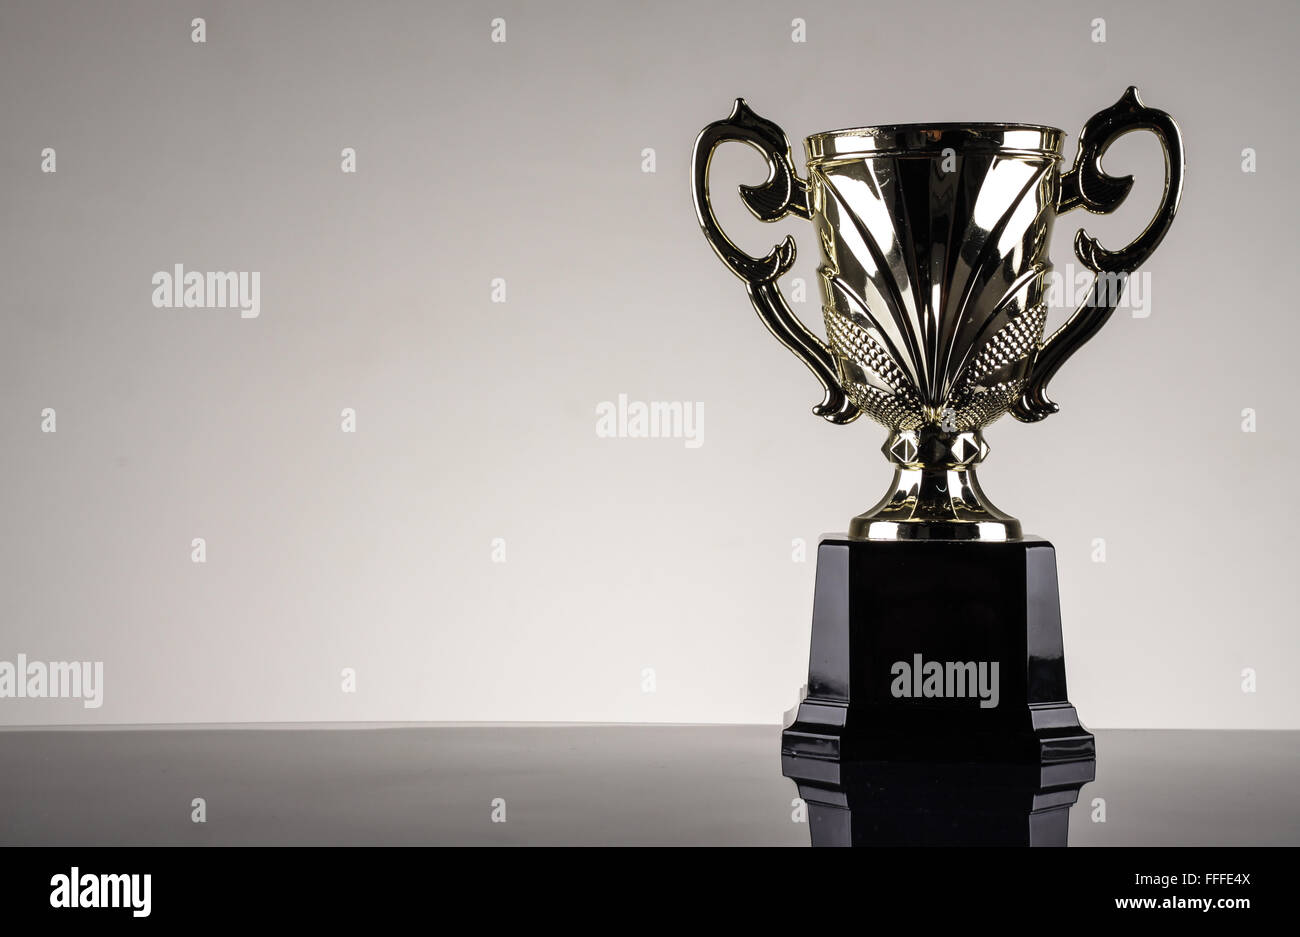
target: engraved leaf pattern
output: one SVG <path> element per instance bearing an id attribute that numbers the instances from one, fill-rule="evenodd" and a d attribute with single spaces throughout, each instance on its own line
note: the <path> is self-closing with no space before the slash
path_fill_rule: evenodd
<path id="1" fill-rule="evenodd" d="M 932 419 L 948 408 L 956 410 L 958 424 L 983 425 L 1002 415 L 1014 400 L 1041 335 L 1046 312 L 1036 307 L 1046 263 L 1040 259 L 1050 225 L 1051 200 L 1043 197 L 1052 160 L 967 152 L 951 174 L 938 172 L 932 158 L 882 157 L 814 168 L 827 264 L 820 270 L 827 300 L 824 311 L 829 342 L 839 359 L 848 392 L 863 411 L 894 429 Z"/>

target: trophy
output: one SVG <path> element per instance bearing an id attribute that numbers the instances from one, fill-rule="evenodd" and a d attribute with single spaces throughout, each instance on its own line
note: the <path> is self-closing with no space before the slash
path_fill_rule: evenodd
<path id="1" fill-rule="evenodd" d="M 889 430 L 882 451 L 894 467 L 893 483 L 877 505 L 850 520 L 847 535 L 825 535 L 818 548 L 808 685 L 782 737 L 786 758 L 1011 760 L 1059 763 L 1093 757 L 1094 743 L 1067 698 L 1054 547 L 1045 539 L 1023 534 L 1020 522 L 991 503 L 975 477 L 988 450 L 982 430 L 1006 413 L 1025 423 L 1041 420 L 1058 409 L 1046 392 L 1051 377 L 1113 314 L 1128 276 L 1159 246 L 1179 205 L 1184 164 L 1180 130 L 1167 113 L 1145 106 L 1134 87 L 1084 124 L 1072 166 L 1062 171 L 1063 131 L 1033 124 L 906 124 L 821 132 L 806 138 L 807 178 L 799 178 L 785 133 L 738 99 L 729 117 L 708 125 L 696 139 L 692 189 L 699 223 L 713 250 L 742 281 L 763 324 L 811 370 L 825 393 L 812 412 L 841 425 L 866 415 Z M 1095 213 L 1112 213 L 1130 192 L 1132 177 L 1112 177 L 1102 169 L 1101 157 L 1117 138 L 1134 130 L 1150 130 L 1163 144 L 1165 187 L 1156 215 L 1132 244 L 1110 251 L 1081 228 L 1074 239 L 1075 255 L 1095 275 L 1087 298 L 1059 329 L 1045 337 L 1048 248 L 1055 215 L 1080 207 Z M 759 258 L 742 251 L 720 227 L 709 198 L 709 165 L 718 145 L 734 140 L 762 152 L 770 173 L 765 183 L 738 187 L 743 204 L 763 222 L 795 215 L 812 222 L 822 249 L 819 276 L 826 340 L 796 319 L 777 284 L 796 259 L 792 236 Z"/>

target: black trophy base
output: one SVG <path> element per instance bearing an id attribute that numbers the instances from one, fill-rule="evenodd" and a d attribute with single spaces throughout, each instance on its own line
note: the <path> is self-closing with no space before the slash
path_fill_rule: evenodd
<path id="1" fill-rule="evenodd" d="M 1054 546 L 1037 536 L 1011 542 L 871 541 L 829 534 L 819 544 L 808 681 L 804 697 L 788 721 L 782 736 L 782 757 L 858 761 L 983 762 L 1049 764 L 1091 759 L 1095 754 L 1094 738 L 1082 725 L 1067 696 Z"/>

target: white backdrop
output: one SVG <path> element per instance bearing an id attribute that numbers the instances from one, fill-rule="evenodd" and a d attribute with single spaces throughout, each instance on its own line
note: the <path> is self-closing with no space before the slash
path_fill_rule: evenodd
<path id="1" fill-rule="evenodd" d="M 102 706 L 71 699 L 0 699 L 0 724 L 385 720 L 777 722 L 805 678 L 816 539 L 875 502 L 890 477 L 876 425 L 829 426 L 808 413 L 820 394 L 810 375 L 766 333 L 696 228 L 688 190 L 693 137 L 741 96 L 792 136 L 871 122 L 982 120 L 1052 123 L 1070 134 L 1133 84 L 1183 125 L 1189 164 L 1182 212 L 1149 265 L 1140 317 L 1124 308 L 1052 383 L 1062 412 L 1038 425 L 996 424 L 981 477 L 992 500 L 1057 545 L 1071 698 L 1089 726 L 1298 727 L 1295 502 L 1287 483 L 1300 452 L 1290 426 L 1297 324 L 1289 289 L 1296 261 L 1295 3 L 658 3 L 207 3 L 5 3 L 0 9 L 0 191 L 4 292 L 0 661 L 101 661 Z M 1063 217 L 1053 257 L 1064 268 L 1080 223 L 1109 245 L 1130 240 L 1157 203 L 1162 168 L 1155 139 L 1135 134 L 1112 147 L 1107 171 L 1136 175 L 1134 194 L 1114 218 Z M 177 266 L 259 274 L 260 308 L 157 308 L 152 277 Z M 619 400 L 703 405 L 697 446 L 682 438 L 601 438 L 596 409 Z M 809 300 L 795 308 L 818 324 L 811 229 L 797 221 L 764 227 L 728 201 L 722 220 L 754 252 L 794 232 Z M 763 176 L 758 155 L 734 146 L 715 161 L 718 192 Z"/>

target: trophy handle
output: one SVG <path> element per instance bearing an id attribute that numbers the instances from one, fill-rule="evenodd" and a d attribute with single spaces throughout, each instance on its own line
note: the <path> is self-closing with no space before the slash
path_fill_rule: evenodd
<path id="1" fill-rule="evenodd" d="M 1110 213 L 1119 207 L 1131 190 L 1133 176 L 1111 177 L 1101 167 L 1101 157 L 1116 139 L 1135 130 L 1149 130 L 1160 139 L 1165 159 L 1165 184 L 1162 200 L 1152 220 L 1135 240 L 1119 251 L 1108 251 L 1082 228 L 1077 231 L 1073 246 L 1078 259 L 1095 274 L 1089 296 L 1057 331 L 1041 345 L 1022 395 L 1010 412 L 1024 423 L 1040 420 L 1059 409 L 1046 395 L 1046 385 L 1064 362 L 1103 327 L 1115 310 L 1129 274 L 1146 261 L 1165 236 L 1179 205 L 1183 187 L 1184 159 L 1180 129 L 1168 113 L 1144 106 L 1135 87 L 1130 86 L 1118 102 L 1087 120 L 1080 134 L 1077 154 L 1072 168 L 1062 175 L 1057 205 L 1058 214 L 1080 206 L 1096 214 Z"/>
<path id="2" fill-rule="evenodd" d="M 848 399 L 841 384 L 835 360 L 827 344 L 803 324 L 790 309 L 776 281 L 792 267 L 796 254 L 795 241 L 789 234 L 763 258 L 751 256 L 735 245 L 721 228 L 711 206 L 708 183 L 709 169 L 715 149 L 724 142 L 744 142 L 761 152 L 769 166 L 769 180 L 758 186 L 739 185 L 740 196 L 750 212 L 762 221 L 772 222 L 791 214 L 811 219 L 807 184 L 796 175 L 790 146 L 784 132 L 775 124 L 755 114 L 742 99 L 738 98 L 729 117 L 704 127 L 696 141 L 693 159 L 693 196 L 699 224 L 711 246 L 729 269 L 744 281 L 752 303 L 767 329 L 811 370 L 824 389 L 824 399 L 812 411 L 832 423 L 849 423 L 861 413 Z"/>

